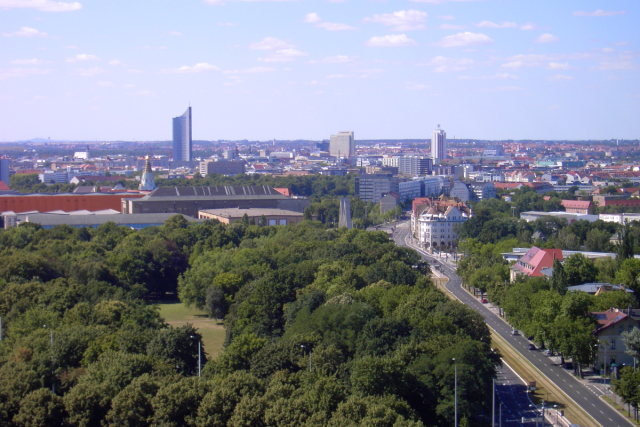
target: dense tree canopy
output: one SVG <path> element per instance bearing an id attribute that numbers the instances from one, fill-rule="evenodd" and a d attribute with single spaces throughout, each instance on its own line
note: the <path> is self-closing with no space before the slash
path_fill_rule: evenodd
<path id="1" fill-rule="evenodd" d="M 0 343 L 0 424 L 5 425 L 235 425 L 239 426 L 320 424 L 327 425 L 450 425 L 453 415 L 453 357 L 458 361 L 462 419 L 481 424 L 498 358 L 491 350 L 488 331 L 481 318 L 458 303 L 447 300 L 427 279 L 428 267 L 415 252 L 395 246 L 383 232 L 324 228 L 319 222 L 283 227 L 261 227 L 244 224 L 225 226 L 213 221 L 190 225 L 180 217 L 172 217 L 164 226 L 135 231 L 109 224 L 93 229 L 54 228 L 46 230 L 29 223 L 0 233 L 0 314 L 3 324 L 3 339 Z M 165 324 L 149 301 L 174 296 L 225 321 L 227 344 L 220 356 L 209 361 L 204 347 L 202 377 L 196 377 L 199 334 L 192 326 L 172 327 Z"/>

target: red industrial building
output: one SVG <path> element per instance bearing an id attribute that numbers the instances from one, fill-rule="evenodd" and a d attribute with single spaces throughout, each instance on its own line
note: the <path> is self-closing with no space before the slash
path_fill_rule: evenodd
<path id="1" fill-rule="evenodd" d="M 146 194 L 132 193 L 102 194 L 95 193 L 91 194 L 38 194 L 16 195 L 0 195 L 0 212 L 11 211 L 18 213 L 35 211 L 46 212 L 58 210 L 67 211 L 85 210 L 90 211 L 96 211 L 110 209 L 121 211 L 123 198 L 131 199 L 143 197 Z"/>

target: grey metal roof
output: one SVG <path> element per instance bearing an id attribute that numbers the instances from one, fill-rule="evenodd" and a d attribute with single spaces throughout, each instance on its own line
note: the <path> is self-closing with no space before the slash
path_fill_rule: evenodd
<path id="1" fill-rule="evenodd" d="M 177 214 L 174 213 L 160 213 L 138 214 L 116 214 L 96 215 L 92 214 L 88 215 L 72 215 L 46 214 L 39 213 L 26 215 L 26 221 L 46 226 L 64 225 L 87 226 L 104 224 L 110 222 L 117 224 L 162 224 L 169 218 Z M 195 218 L 186 215 L 182 215 L 188 222 L 195 222 L 200 221 Z"/>
<path id="2" fill-rule="evenodd" d="M 276 196 L 280 198 L 285 197 L 271 187 L 265 186 L 235 185 L 237 186 L 184 186 L 162 187 L 158 188 L 148 195 L 147 199 L 168 198 L 216 198 L 243 197 L 270 196 Z"/>

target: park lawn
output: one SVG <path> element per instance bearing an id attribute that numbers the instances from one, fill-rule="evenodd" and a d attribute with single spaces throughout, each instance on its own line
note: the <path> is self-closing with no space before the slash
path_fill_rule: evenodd
<path id="1" fill-rule="evenodd" d="M 188 323 L 197 328 L 202 337 L 203 348 L 210 360 L 215 357 L 222 351 L 225 338 L 225 331 L 222 322 L 209 318 L 206 312 L 194 308 L 188 307 L 182 303 L 165 303 L 163 304 L 157 304 L 161 317 L 169 324 L 173 326 L 181 326 Z"/>

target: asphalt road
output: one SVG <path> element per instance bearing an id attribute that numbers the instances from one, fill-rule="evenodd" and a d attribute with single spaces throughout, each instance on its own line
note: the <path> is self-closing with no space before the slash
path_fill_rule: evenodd
<path id="1" fill-rule="evenodd" d="M 456 273 L 454 268 L 439 259 L 423 252 L 419 251 L 423 257 L 429 261 L 431 265 L 439 265 L 439 271 L 449 278 L 445 287 L 463 303 L 479 313 L 484 319 L 486 323 L 525 358 L 541 371 L 599 423 L 604 427 L 623 426 L 634 425 L 604 402 L 566 370 L 552 363 L 541 351 L 527 349 L 530 343 L 525 337 L 512 335 L 512 328 L 475 298 L 468 294 L 461 286 L 461 279 Z M 409 222 L 404 222 L 397 225 L 394 230 L 393 238 L 397 245 L 412 247 L 409 240 Z"/>

